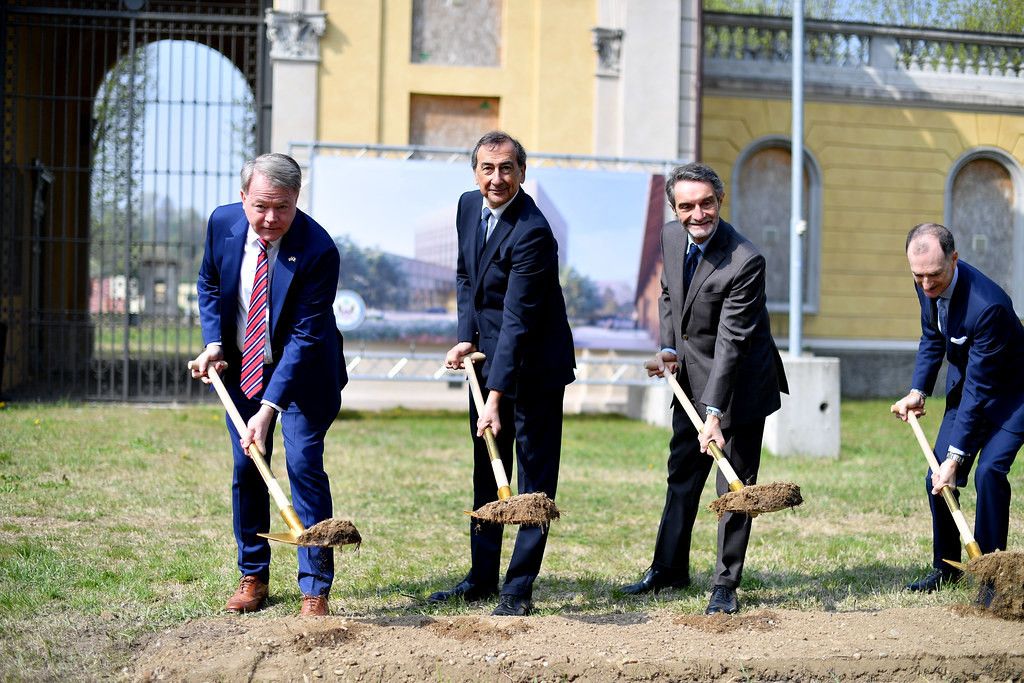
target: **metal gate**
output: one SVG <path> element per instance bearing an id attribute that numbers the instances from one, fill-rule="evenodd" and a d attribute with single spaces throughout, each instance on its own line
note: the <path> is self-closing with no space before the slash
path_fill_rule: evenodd
<path id="1" fill-rule="evenodd" d="M 241 161 L 264 148 L 269 127 L 268 49 L 262 20 L 271 0 L 227 2 L 112 0 L 3 2 L 0 35 L 3 88 L 0 113 L 4 125 L 0 214 L 0 394 L 38 398 L 68 397 L 101 400 L 182 401 L 205 393 L 186 376 L 185 363 L 201 349 L 194 290 L 207 216 L 213 207 L 236 199 Z"/>

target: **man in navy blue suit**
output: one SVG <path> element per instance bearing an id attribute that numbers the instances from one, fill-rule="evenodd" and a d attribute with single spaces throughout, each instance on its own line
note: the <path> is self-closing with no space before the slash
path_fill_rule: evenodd
<path id="1" fill-rule="evenodd" d="M 486 392 L 485 408 L 480 416 L 470 400 L 470 425 L 474 440 L 474 509 L 498 498 L 494 476 L 482 435 L 488 426 L 495 434 L 507 476 L 511 476 L 513 442 L 518 460 L 518 493 L 545 492 L 550 499 L 555 498 L 560 454 L 564 387 L 574 380 L 574 347 L 558 276 L 558 246 L 548 223 L 532 198 L 521 189 L 526 174 L 526 153 L 520 143 L 501 131 L 486 133 L 473 149 L 471 161 L 478 190 L 462 194 L 457 210 L 458 254 L 456 283 L 458 307 L 458 342 L 446 355 L 447 368 L 464 368 L 464 357 L 480 349 L 487 357 L 482 368 L 477 369 Z M 523 526 L 519 531 L 494 615 L 528 615 L 532 609 L 532 589 L 541 564 L 549 529 Z M 498 524 L 471 522 L 471 570 L 454 588 L 433 593 L 428 601 L 438 603 L 460 598 L 469 601 L 492 597 L 497 593 L 502 531 Z"/>
<path id="2" fill-rule="evenodd" d="M 270 459 L 275 421 L 280 417 L 293 506 L 306 527 L 333 516 L 330 484 L 323 467 L 324 439 L 340 408 L 340 390 L 348 383 L 342 345 L 333 310 L 339 275 L 340 254 L 328 232 L 296 207 L 301 184 L 301 170 L 294 160 L 282 154 L 266 154 L 244 163 L 241 175 L 241 202 L 217 208 L 210 217 L 198 283 L 199 309 L 205 349 L 192 363 L 192 376 L 208 382 L 207 369 L 212 363 L 223 373 L 225 383 L 249 429 L 240 435 L 229 418 L 227 424 L 233 450 L 232 508 L 241 581 L 224 608 L 232 613 L 259 610 L 267 596 L 271 553 L 268 541 L 256 534 L 270 530 L 269 490 L 245 450 L 254 441 Z M 298 548 L 298 583 L 303 596 L 302 615 L 325 616 L 334 573 L 333 551 L 329 548 Z"/>
<path id="3" fill-rule="evenodd" d="M 946 406 L 934 448 L 940 466 L 938 472 L 929 472 L 926 480 L 933 523 L 933 570 L 924 578 L 907 585 L 908 590 L 930 592 L 960 578 L 961 572 L 942 560 L 960 561 L 961 547 L 957 529 L 948 508 L 936 496 L 944 486 L 965 486 L 971 467 L 975 466 L 976 505 L 975 537 L 983 553 L 1006 549 L 1009 519 L 1010 487 L 1007 475 L 1024 438 L 1024 330 L 1007 293 L 977 269 L 958 258 L 952 233 L 942 225 L 926 223 L 914 227 L 907 236 L 906 250 L 921 308 L 922 330 L 910 392 L 891 407 L 891 411 L 905 421 L 909 411 L 923 415 L 926 398 L 933 390 L 944 355 L 947 359 Z M 992 594 L 983 592 L 978 599 L 988 602 Z"/>

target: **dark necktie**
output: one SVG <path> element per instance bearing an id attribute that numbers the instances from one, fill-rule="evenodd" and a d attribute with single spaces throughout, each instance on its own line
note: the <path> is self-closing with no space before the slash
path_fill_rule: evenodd
<path id="1" fill-rule="evenodd" d="M 263 365 L 267 323 L 268 293 L 269 273 L 267 251 L 268 243 L 260 238 L 255 277 L 248 311 L 246 332 L 244 340 L 241 374 L 241 388 L 246 397 L 251 399 L 263 389 Z"/>
<path id="2" fill-rule="evenodd" d="M 684 289 L 688 290 L 699 261 L 699 248 L 696 243 L 691 243 L 686 253 L 684 260 Z"/>
<path id="3" fill-rule="evenodd" d="M 948 316 L 948 300 L 939 296 L 937 299 L 937 320 L 940 332 L 947 334 L 948 330 L 947 326 Z"/>
<path id="4" fill-rule="evenodd" d="M 478 241 L 477 248 L 478 258 L 482 255 L 486 241 L 489 224 L 489 220 L 492 214 L 489 208 L 484 207 L 482 211 L 482 215 L 478 232 Z"/>
<path id="5" fill-rule="evenodd" d="M 933 326 L 938 330 L 938 314 L 937 301 L 938 297 L 929 299 L 930 313 L 930 321 Z"/>

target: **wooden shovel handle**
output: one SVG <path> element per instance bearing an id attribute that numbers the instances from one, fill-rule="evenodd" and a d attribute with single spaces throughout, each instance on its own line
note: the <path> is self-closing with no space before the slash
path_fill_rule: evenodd
<path id="1" fill-rule="evenodd" d="M 294 534 L 301 534 L 305 529 L 273 474 L 262 452 L 256 444 L 252 443 L 247 450 L 257 468 L 277 506 L 281 512 L 282 517 Z M 207 374 L 229 417 L 240 435 L 248 432 L 248 426 L 241 416 L 216 369 L 212 363 L 208 367 Z"/>
<path id="2" fill-rule="evenodd" d="M 505 500 L 511 497 L 511 490 L 498 449 L 495 437 L 490 427 L 485 427 L 483 436 L 487 449 L 498 490 L 499 500 Z M 481 352 L 475 352 L 463 358 L 466 374 L 470 384 L 471 392 L 478 414 L 482 414 L 485 405 L 480 384 L 473 365 L 474 361 L 483 361 L 487 357 Z"/>
<path id="3" fill-rule="evenodd" d="M 939 492 L 946 503 L 959 531 L 962 541 L 966 548 L 969 556 L 973 558 L 982 554 L 968 523 L 950 487 L 945 485 Z M 940 466 L 914 412 L 909 410 L 907 421 L 910 425 L 921 449 L 932 471 L 937 472 Z"/>
<path id="4" fill-rule="evenodd" d="M 705 425 L 698 414 L 693 404 L 683 391 L 675 377 L 670 372 L 665 372 L 664 375 L 675 396 L 694 426 L 698 433 L 704 433 Z M 709 449 L 720 470 L 727 481 L 731 491 L 738 491 L 744 487 L 736 472 L 729 463 L 725 455 L 713 440 L 709 445 Z"/>

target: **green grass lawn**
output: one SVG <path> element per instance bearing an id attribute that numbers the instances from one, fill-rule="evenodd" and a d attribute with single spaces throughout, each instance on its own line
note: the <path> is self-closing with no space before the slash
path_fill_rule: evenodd
<path id="1" fill-rule="evenodd" d="M 131 647 L 148 634 L 191 619 L 217 615 L 238 581 L 229 500 L 230 452 L 221 409 L 212 407 L 164 408 L 92 404 L 19 404 L 0 409 L 0 680 L 110 676 L 131 665 Z M 969 586 L 925 597 L 901 591 L 902 583 L 926 573 L 930 559 L 930 523 L 923 488 L 924 460 L 908 427 L 887 415 L 888 402 L 845 402 L 842 407 L 842 456 L 836 461 L 765 456 L 760 479 L 800 483 L 806 503 L 797 509 L 757 517 L 739 598 L 746 609 L 862 610 L 964 601 L 972 596 Z M 462 512 L 471 504 L 468 420 L 464 414 L 403 412 L 343 414 L 328 436 L 326 467 L 331 477 L 336 517 L 353 519 L 365 539 L 361 550 L 339 552 L 331 607 L 337 614 L 369 615 L 488 613 L 492 605 L 426 606 L 425 596 L 460 579 L 468 568 L 468 519 Z M 543 569 L 533 593 L 539 614 L 666 610 L 697 614 L 706 603 L 715 551 L 715 516 L 705 509 L 697 519 L 691 556 L 693 588 L 639 599 L 619 596 L 613 589 L 640 576 L 649 563 L 664 497 L 668 431 L 615 417 L 567 417 L 558 498 L 564 517 L 554 524 Z M 257 619 L 298 612 L 294 549 L 279 545 L 274 550 L 270 606 Z M 1010 548 L 1022 548 L 1024 505 L 1017 496 L 1012 509 Z M 974 494 L 970 488 L 961 497 L 968 518 L 973 520 Z M 931 436 L 938 418 L 929 416 L 922 423 Z M 1020 483 L 1020 463 L 1011 471 L 1011 482 Z M 714 499 L 710 480 L 702 502 Z M 506 558 L 511 546 L 512 529 L 506 531 Z M 284 529 L 275 513 L 274 530 Z M 280 460 L 273 467 L 283 477 Z"/>

